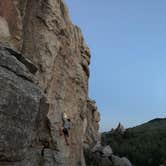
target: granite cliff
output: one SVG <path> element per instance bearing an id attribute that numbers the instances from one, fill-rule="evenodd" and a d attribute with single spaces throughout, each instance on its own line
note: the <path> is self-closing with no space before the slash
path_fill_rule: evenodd
<path id="1" fill-rule="evenodd" d="M 88 98 L 88 82 L 89 74 L 90 52 L 85 42 L 80 29 L 71 23 L 65 3 L 61 0 L 1 0 L 0 5 L 0 91 L 0 165 L 5 166 L 85 166 L 83 147 L 91 147 L 101 139 L 98 132 L 100 116 L 97 109 L 95 102 Z M 72 128 L 70 129 L 69 146 L 66 145 L 64 138 L 60 133 L 60 129 L 62 125 L 62 113 L 66 113 L 72 122 Z"/>

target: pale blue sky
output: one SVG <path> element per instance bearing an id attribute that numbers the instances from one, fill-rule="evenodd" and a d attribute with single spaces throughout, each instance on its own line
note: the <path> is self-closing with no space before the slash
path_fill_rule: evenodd
<path id="1" fill-rule="evenodd" d="M 166 117 L 166 0 L 66 0 L 73 23 L 81 27 L 83 33 L 86 41 L 91 50 L 92 57 L 90 66 L 91 72 L 89 84 L 89 94 L 91 98 L 95 99 L 101 114 L 101 130 L 108 130 L 116 126 L 119 121 L 127 127 L 131 127 L 152 119 L 158 117 Z"/>

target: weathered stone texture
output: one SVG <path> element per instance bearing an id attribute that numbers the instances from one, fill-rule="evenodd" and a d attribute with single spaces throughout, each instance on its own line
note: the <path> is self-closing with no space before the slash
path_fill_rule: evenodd
<path id="1" fill-rule="evenodd" d="M 63 1 L 64 0 L 24 0 L 26 1 L 18 0 L 3 0 L 0 3 L 0 15 L 7 21 L 12 42 L 11 45 L 22 52 L 23 56 L 29 59 L 37 66 L 38 70 L 36 76 L 39 81 L 39 85 L 47 97 L 49 105 L 48 107 L 49 111 L 47 117 L 49 118 L 39 118 L 43 125 L 38 130 L 37 126 L 34 130 L 32 138 L 32 147 L 40 146 L 39 147 L 45 146 L 43 153 L 43 157 L 45 166 L 49 165 L 70 166 L 83 166 L 85 165 L 83 153 L 83 145 L 85 140 L 89 140 L 85 144 L 91 144 L 99 140 L 98 130 L 99 114 L 96 108 L 90 108 L 94 105 L 89 101 L 88 94 L 88 86 L 90 55 L 89 49 L 86 45 L 79 28 L 71 23 L 68 15 L 68 11 Z M 62 113 L 65 112 L 72 121 L 73 126 L 70 131 L 70 135 L 69 139 L 70 145 L 66 146 L 63 136 L 60 136 L 59 131 L 62 124 Z M 30 164 L 35 162 L 33 159 Z"/>
<path id="2" fill-rule="evenodd" d="M 89 146 L 89 148 L 92 148 L 96 143 L 100 142 L 100 135 L 98 131 L 99 129 L 100 114 L 99 114 L 95 101 L 93 101 L 89 99 L 87 102 L 87 111 L 85 116 L 87 117 L 84 120 L 84 127 L 85 131 L 83 132 L 85 132 L 84 137 L 84 144 L 90 145 Z"/>
<path id="3" fill-rule="evenodd" d="M 7 21 L 10 34 L 11 34 L 10 38 L 9 45 L 15 47 L 15 48 L 20 49 L 22 41 L 22 21 L 19 10 L 18 11 L 17 4 L 17 0 L 1 0 L 0 3 L 0 16 L 4 18 Z"/>
<path id="4" fill-rule="evenodd" d="M 7 22 L 5 18 L 4 20 L 4 18 L 0 16 L 0 43 L 2 43 L 6 45 L 9 45 L 11 36 L 9 30 L 8 22 Z"/>
<path id="5" fill-rule="evenodd" d="M 21 61 L 19 61 L 13 53 L 18 54 L 14 51 L 10 52 L 8 48 L 0 46 L 0 165 L 5 165 L 5 163 L 9 166 L 12 162 L 19 163 L 26 158 L 28 152 L 31 145 L 32 136 L 36 123 L 37 118 L 40 113 L 40 105 L 44 104 L 45 101 L 42 93 L 35 83 L 36 82 L 29 70 Z"/>

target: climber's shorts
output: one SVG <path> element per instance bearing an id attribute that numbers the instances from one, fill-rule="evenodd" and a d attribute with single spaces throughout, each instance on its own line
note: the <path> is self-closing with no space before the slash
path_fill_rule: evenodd
<path id="1" fill-rule="evenodd" d="M 68 129 L 64 128 L 63 129 L 64 136 L 65 134 L 68 138 L 69 136 L 69 134 Z"/>

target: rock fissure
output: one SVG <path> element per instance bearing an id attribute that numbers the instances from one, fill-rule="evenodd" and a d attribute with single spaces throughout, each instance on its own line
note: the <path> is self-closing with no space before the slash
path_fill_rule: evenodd
<path id="1" fill-rule="evenodd" d="M 8 71 L 12 72 L 18 76 L 19 77 L 20 77 L 25 80 L 31 82 L 33 82 L 33 80 L 29 78 L 26 77 L 26 76 L 19 74 L 16 72 L 12 70 L 8 67 L 0 64 L 1 67 L 8 70 Z"/>

